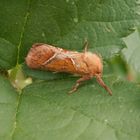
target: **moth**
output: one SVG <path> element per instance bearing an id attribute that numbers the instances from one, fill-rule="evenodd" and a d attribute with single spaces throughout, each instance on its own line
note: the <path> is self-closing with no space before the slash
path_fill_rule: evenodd
<path id="1" fill-rule="evenodd" d="M 112 92 L 108 86 L 107 88 L 107 86 L 102 79 L 103 68 L 102 59 L 101 57 L 94 53 L 90 52 L 87 49 L 88 45 L 87 41 L 85 44 L 84 51 L 82 52 L 73 51 L 67 50 L 50 45 L 46 44 L 40 43 L 33 44 L 33 45 L 29 51 L 25 60 L 28 67 L 34 69 L 46 70 L 50 71 L 59 72 L 64 72 L 73 74 L 77 74 L 81 77 L 76 81 L 76 83 L 69 92 L 70 93 L 72 93 L 76 91 L 80 84 L 84 81 L 92 79 L 94 77 L 95 77 L 98 83 L 111 95 L 112 95 Z"/>

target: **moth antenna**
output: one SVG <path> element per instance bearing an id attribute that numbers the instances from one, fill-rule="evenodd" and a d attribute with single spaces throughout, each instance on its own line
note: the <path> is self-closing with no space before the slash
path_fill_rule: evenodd
<path id="1" fill-rule="evenodd" d="M 96 79 L 99 84 L 112 96 L 112 92 L 109 87 L 105 84 L 101 77 L 102 76 L 98 74 L 94 75 L 96 76 Z"/>
<path id="2" fill-rule="evenodd" d="M 88 51 L 88 48 L 89 44 L 87 38 L 85 38 L 84 43 L 84 53 Z"/>

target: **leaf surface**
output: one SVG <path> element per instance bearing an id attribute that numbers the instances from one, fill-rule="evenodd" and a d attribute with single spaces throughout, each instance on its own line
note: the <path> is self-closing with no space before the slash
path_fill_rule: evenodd
<path id="1" fill-rule="evenodd" d="M 49 140 L 62 139 L 74 140 L 97 139 L 101 140 L 102 139 L 106 140 L 110 138 L 113 140 L 117 139 L 122 140 L 126 139 L 129 140 L 138 140 L 140 136 L 139 131 L 140 112 L 139 111 L 140 100 L 139 96 L 140 92 L 140 88 L 134 84 L 126 82 L 122 82 L 118 81 L 114 82 L 110 82 L 115 78 L 105 78 L 106 83 L 110 86 L 113 92 L 113 96 L 111 97 L 93 80 L 83 85 L 75 94 L 71 95 L 66 95 L 75 81 L 75 79 L 60 80 L 49 82 L 44 82 L 33 84 L 27 87 L 23 90 L 20 102 L 17 118 L 18 123 L 13 136 L 14 140 L 23 139 L 39 139 L 43 140 L 47 139 Z"/>
<path id="2" fill-rule="evenodd" d="M 76 93 L 70 96 L 67 93 L 75 83 L 78 77 L 74 77 L 67 74 L 56 74 L 48 72 L 36 71 L 29 69 L 24 64 L 20 72 L 23 70 L 25 74 L 35 79 L 32 84 L 17 92 L 10 82 L 10 78 L 5 78 L 0 75 L 0 139 L 5 140 L 54 140 L 58 139 L 65 140 L 91 140 L 95 139 L 100 140 L 133 140 L 140 140 L 140 130 L 139 126 L 140 118 L 140 114 L 139 110 L 140 102 L 139 93 L 140 95 L 140 89 L 139 85 L 125 81 L 121 81 L 105 72 L 103 78 L 107 84 L 113 91 L 113 95 L 111 98 L 104 89 L 97 84 L 95 80 L 91 80 L 83 84 Z M 83 49 L 84 40 L 87 39 L 89 43 L 89 51 L 99 54 L 101 54 L 104 60 L 108 60 L 120 53 L 121 50 L 128 45 L 122 38 L 126 37 L 134 31 L 136 27 L 140 22 L 140 17 L 138 13 L 139 5 L 138 0 L 129 0 L 125 1 L 119 0 L 62 0 L 57 1 L 49 0 L 27 0 L 21 1 L 13 0 L 10 4 L 8 0 L 1 0 L 0 9 L 0 70 L 4 70 L 4 72 L 12 68 L 13 68 L 14 77 L 18 77 L 18 66 L 23 64 L 26 56 L 32 44 L 40 42 L 54 45 L 59 47 L 76 51 L 82 51 Z M 15 79 L 14 82 L 19 83 L 19 79 Z M 23 79 L 23 74 L 21 74 Z"/>

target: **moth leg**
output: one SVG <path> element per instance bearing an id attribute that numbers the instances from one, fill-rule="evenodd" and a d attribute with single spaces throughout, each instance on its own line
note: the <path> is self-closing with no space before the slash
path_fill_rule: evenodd
<path id="1" fill-rule="evenodd" d="M 107 86 L 104 82 L 99 74 L 94 75 L 96 76 L 96 79 L 99 84 L 111 95 L 112 95 L 112 92 L 108 86 L 107 88 Z"/>
<path id="2" fill-rule="evenodd" d="M 83 76 L 79 79 L 77 80 L 75 85 L 73 87 L 71 91 L 69 91 L 69 95 L 70 94 L 76 91 L 80 84 L 84 81 L 91 79 L 92 77 L 88 75 L 85 75 Z"/>
<path id="3" fill-rule="evenodd" d="M 85 37 L 84 46 L 84 52 L 85 54 L 88 50 L 89 43 L 88 42 L 86 38 Z"/>

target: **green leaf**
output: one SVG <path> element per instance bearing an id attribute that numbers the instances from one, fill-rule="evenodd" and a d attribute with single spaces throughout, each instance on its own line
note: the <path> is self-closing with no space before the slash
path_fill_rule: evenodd
<path id="1" fill-rule="evenodd" d="M 139 23 L 139 17 L 136 10 L 133 10 L 138 7 L 135 0 L 127 2 L 121 1 L 117 2 L 113 0 L 110 0 L 106 2 L 98 1 L 89 1 L 85 0 L 79 1 L 65 1 L 61 0 L 59 3 L 51 1 L 43 1 L 43 0 L 36 3 L 30 2 L 29 13 L 26 25 L 24 29 L 24 35 L 22 39 L 20 54 L 20 62 L 24 61 L 25 56 L 26 56 L 29 49 L 33 43 L 39 42 L 48 43 L 62 48 L 80 51 L 82 51 L 85 38 L 87 38 L 89 43 L 89 49 L 90 51 L 98 53 L 102 55 L 103 59 L 107 59 L 115 56 L 114 55 L 119 53 L 122 48 L 126 47 L 125 43 L 123 42 L 122 37 L 126 36 L 132 32 L 137 23 Z M 32 70 L 32 74 L 27 71 L 28 75 L 42 79 L 46 79 L 47 76 L 42 76 L 44 72 L 39 72 L 39 74 Z M 118 7 L 123 7 L 123 10 L 119 9 L 118 11 Z M 57 78 L 56 74 L 51 77 L 56 76 Z M 50 75 L 49 73 L 46 74 Z"/>
<path id="2" fill-rule="evenodd" d="M 9 5 L 9 0 L 1 0 L 0 10 L 1 8 L 0 17 L 0 26 L 0 37 L 1 37 L 7 40 L 16 46 L 18 46 L 22 39 L 21 38 L 22 33 L 23 35 L 24 29 L 24 25 L 26 14 L 28 10 L 28 0 L 21 1 L 13 0 Z"/>
<path id="3" fill-rule="evenodd" d="M 108 60 L 107 63 L 109 65 L 104 65 L 104 73 L 105 75 L 110 74 L 116 75 L 119 79 L 126 79 L 127 77 L 128 70 L 127 65 L 121 54 L 114 56 L 113 58 Z"/>
<path id="4" fill-rule="evenodd" d="M 10 84 L 8 80 L 0 76 L 0 90 L 1 88 L 0 93 L 0 139 L 7 140 L 11 140 L 11 136 L 16 126 L 16 116 L 18 96 L 17 92 L 15 90 Z"/>
<path id="5" fill-rule="evenodd" d="M 103 78 L 105 82 L 113 91 L 113 95 L 111 98 L 104 89 L 97 84 L 95 80 L 91 80 L 82 85 L 75 94 L 69 96 L 67 94 L 77 79 L 67 74 L 56 74 L 48 72 L 36 71 L 29 69 L 25 65 L 21 68 L 20 66 L 24 63 L 26 56 L 33 43 L 40 42 L 54 45 L 63 48 L 78 51 L 82 51 L 85 38 L 89 41 L 89 51 L 100 53 L 105 60 L 109 59 L 120 53 L 120 52 L 127 44 L 122 38 L 127 36 L 132 33 L 140 22 L 139 9 L 139 4 L 137 0 L 129 0 L 125 1 L 119 0 L 62 0 L 57 1 L 51 0 L 22 0 L 24 1 L 13 0 L 10 4 L 8 0 L 1 0 L 0 10 L 0 68 L 6 72 L 6 70 L 13 68 L 11 74 L 13 77 L 13 85 L 9 82 L 12 77 L 5 79 L 0 74 L 0 139 L 5 140 L 60 140 L 66 139 L 71 140 L 95 140 L 93 139 L 104 140 L 108 139 L 115 140 L 140 140 L 140 127 L 139 129 L 140 115 L 139 109 L 140 103 L 140 89 L 139 85 L 119 80 L 115 77 L 108 77 L 108 73 L 105 73 Z M 22 72 L 22 68 L 27 75 L 32 77 L 35 79 L 32 84 L 23 88 L 23 86 L 29 82 L 32 82 L 30 78 L 26 81 L 24 74 Z M 16 91 L 13 87 L 19 88 L 20 91 Z"/>
<path id="6" fill-rule="evenodd" d="M 127 2 L 121 1 L 110 0 L 106 1 L 84 0 L 80 0 L 76 1 L 72 0 L 67 1 L 63 0 L 57 2 L 49 0 L 42 0 L 37 3 L 32 2 L 29 10 L 29 14 L 24 34 L 21 53 L 21 60 L 23 60 L 32 44 L 36 42 L 42 42 L 56 45 L 60 47 L 65 48 L 77 50 L 82 50 L 83 46 L 84 39 L 87 38 L 90 44 L 91 50 L 96 51 L 100 53 L 107 58 L 111 56 L 115 53 L 118 53 L 120 49 L 126 46 L 120 38 L 126 36 L 131 33 L 135 29 L 133 29 L 138 22 L 139 24 L 139 16 L 137 13 L 138 4 L 136 4 L 137 1 L 135 0 Z"/>
<path id="7" fill-rule="evenodd" d="M 1 69 L 5 70 L 6 68 L 6 70 L 11 68 L 15 66 L 16 64 L 16 63 L 17 57 L 16 59 L 17 54 L 17 50 L 16 46 L 15 46 L 11 43 L 4 39 L 0 38 L 0 69 Z"/>
<path id="8" fill-rule="evenodd" d="M 136 25 L 139 24 L 139 20 L 140 18 L 137 12 L 139 7 L 137 0 L 122 1 L 110 0 L 106 1 L 98 0 L 62 0 L 58 1 L 46 0 L 41 0 L 37 1 L 29 0 L 20 1 L 14 0 L 10 5 L 8 0 L 2 0 L 0 8 L 1 9 L 0 16 L 1 17 L 0 24 L 0 37 L 1 37 L 9 41 L 13 44 L 18 47 L 18 53 L 17 62 L 22 63 L 29 49 L 33 43 L 40 42 L 57 45 L 58 46 L 64 48 L 76 50 L 82 50 L 83 46 L 84 39 L 87 38 L 89 42 L 90 46 L 90 50 L 95 51 L 102 54 L 104 58 L 109 58 L 120 51 L 125 45 L 121 38 L 131 33 Z"/>
<path id="9" fill-rule="evenodd" d="M 140 81 L 140 65 L 139 60 L 140 56 L 139 58 L 140 54 L 140 34 L 137 29 L 134 33 L 125 38 L 124 39 L 125 42 L 127 46 L 127 48 L 123 49 L 122 54 L 125 60 L 129 67 L 131 76 L 133 80 L 136 79 L 134 80 Z"/>
<path id="10" fill-rule="evenodd" d="M 139 86 L 131 83 L 118 81 L 114 82 L 115 78 L 113 77 L 104 78 L 105 82 L 109 85 L 113 92 L 113 96 L 109 96 L 104 89 L 99 86 L 93 79 L 92 82 L 88 82 L 79 88 L 77 92 L 71 95 L 66 94 L 70 90 L 76 79 L 59 80 L 55 81 L 48 82 L 44 82 L 33 84 L 25 88 L 22 92 L 18 101 L 17 111 L 14 110 L 16 114 L 16 122 L 14 122 L 14 119 L 10 119 L 10 124 L 16 123 L 16 126 L 12 133 L 13 140 L 19 140 L 17 139 L 28 140 L 26 139 L 54 140 L 58 139 L 65 140 L 65 139 L 72 140 L 84 140 L 86 139 L 91 140 L 96 139 L 103 140 L 101 139 L 107 140 L 109 139 L 114 140 L 118 139 L 129 140 L 138 140 L 140 136 L 139 132 L 140 130 L 139 126 L 140 116 L 139 108 L 140 104 L 140 90 Z M 6 100 L 10 96 L 14 96 L 14 94 L 9 93 L 6 95 Z M 4 116 L 0 118 L 5 119 L 3 123 L 7 124 L 7 121 Z M 10 107 L 4 104 L 3 107 L 9 109 Z M 0 125 L 0 129 L 2 130 L 4 126 Z M 5 139 L 2 135 L 0 138 Z M 8 128 L 7 132 L 10 133 L 9 130 Z M 14 100 L 15 102 L 16 96 Z M 10 126 L 6 126 L 9 128 Z"/>

